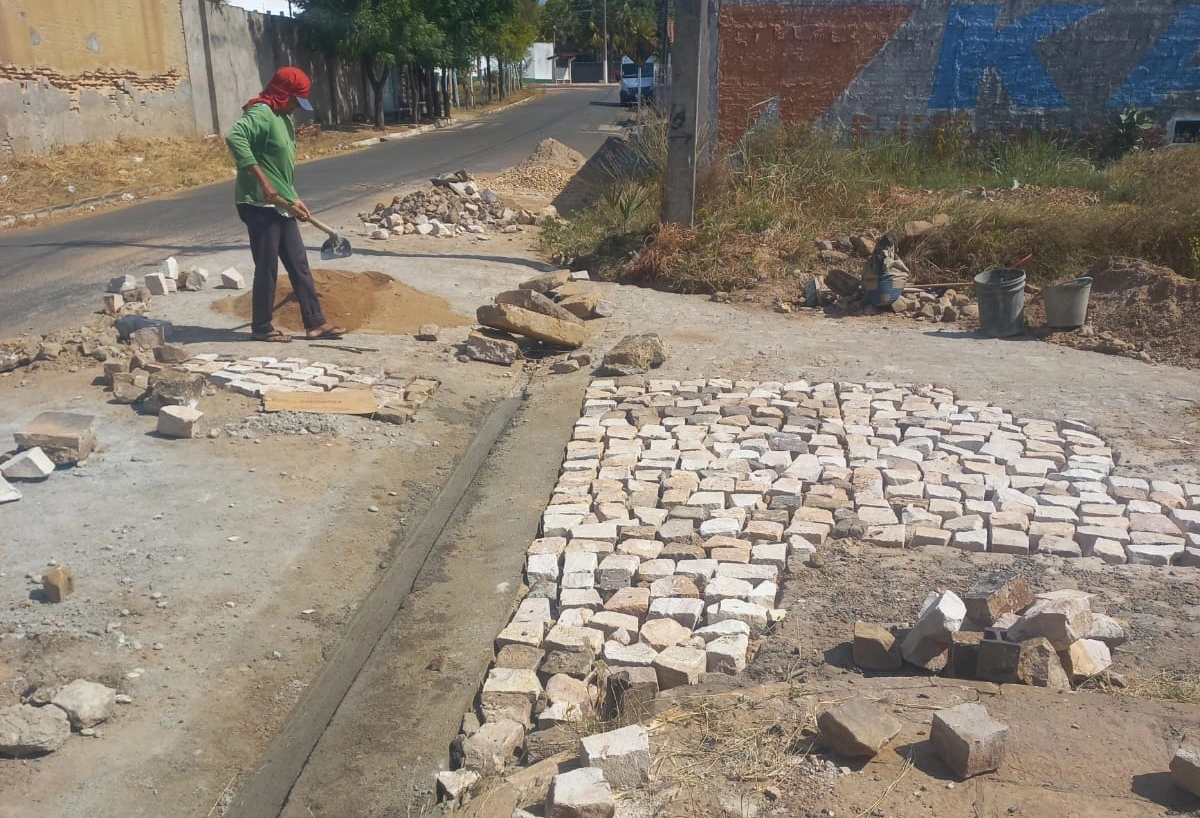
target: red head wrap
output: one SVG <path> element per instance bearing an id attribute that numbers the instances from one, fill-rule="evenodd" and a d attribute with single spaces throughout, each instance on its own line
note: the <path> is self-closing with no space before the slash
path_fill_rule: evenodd
<path id="1" fill-rule="evenodd" d="M 277 71 L 261 94 L 244 105 L 244 109 L 259 103 L 266 103 L 277 113 L 281 113 L 292 97 L 306 101 L 311 89 L 311 82 L 309 78 L 301 69 L 293 67 L 284 67 Z"/>

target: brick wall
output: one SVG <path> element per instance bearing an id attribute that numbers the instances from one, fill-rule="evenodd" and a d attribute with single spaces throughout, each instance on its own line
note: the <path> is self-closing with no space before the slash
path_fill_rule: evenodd
<path id="1" fill-rule="evenodd" d="M 917 2 L 820 2 L 764 3 L 751 0 L 723 0 L 720 14 L 719 129 L 723 141 L 737 137 L 773 97 L 783 122 L 840 131 L 917 132 L 952 118 L 966 118 L 978 129 L 1085 127 L 1111 120 L 1114 113 L 1130 105 L 1149 111 L 1162 126 L 1176 117 L 1200 117 L 1200 4 L 1150 0 L 1116 0 L 1112 2 Z"/>

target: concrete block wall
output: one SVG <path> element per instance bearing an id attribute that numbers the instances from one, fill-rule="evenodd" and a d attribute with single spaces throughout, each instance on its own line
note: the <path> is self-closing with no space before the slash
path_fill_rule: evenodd
<path id="1" fill-rule="evenodd" d="M 1120 0 L 1081 2 L 935 0 L 907 4 L 879 0 L 799 0 L 785 3 L 750 0 L 722 0 L 718 81 L 720 136 L 726 142 L 739 136 L 774 96 L 782 122 L 844 132 L 919 132 L 960 117 L 979 130 L 1082 128 L 1110 122 L 1116 112 L 1130 106 L 1149 111 L 1162 126 L 1177 118 L 1200 117 L 1200 4 L 1155 0 Z"/>
<path id="2" fill-rule="evenodd" d="M 0 4 L 0 157 L 20 153 L 45 153 L 57 146 L 92 141 L 110 141 L 122 136 L 165 137 L 227 132 L 240 113 L 242 104 L 257 94 L 278 66 L 295 65 L 306 70 L 314 80 L 313 102 L 322 121 L 343 121 L 365 108 L 366 95 L 358 65 L 346 65 L 303 49 L 293 19 L 266 16 L 207 0 L 4 0 Z"/>

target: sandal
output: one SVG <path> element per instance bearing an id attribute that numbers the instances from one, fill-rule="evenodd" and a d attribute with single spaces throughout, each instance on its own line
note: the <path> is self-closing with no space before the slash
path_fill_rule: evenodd
<path id="1" fill-rule="evenodd" d="M 285 343 L 291 343 L 292 337 L 279 330 L 273 330 L 264 334 L 251 334 L 251 340 L 262 342 Z"/>
<path id="2" fill-rule="evenodd" d="M 349 332 L 344 328 L 328 324 L 306 331 L 306 337 L 309 340 L 335 340 L 340 339 Z"/>

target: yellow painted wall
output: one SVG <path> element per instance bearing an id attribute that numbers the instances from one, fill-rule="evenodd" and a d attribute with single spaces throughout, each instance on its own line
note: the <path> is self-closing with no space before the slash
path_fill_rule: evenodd
<path id="1" fill-rule="evenodd" d="M 72 77 L 91 72 L 132 74 L 139 77 L 153 77 L 171 73 L 187 76 L 187 60 L 179 0 L 0 0 L 0 64 L 43 68 L 61 76 Z"/>

